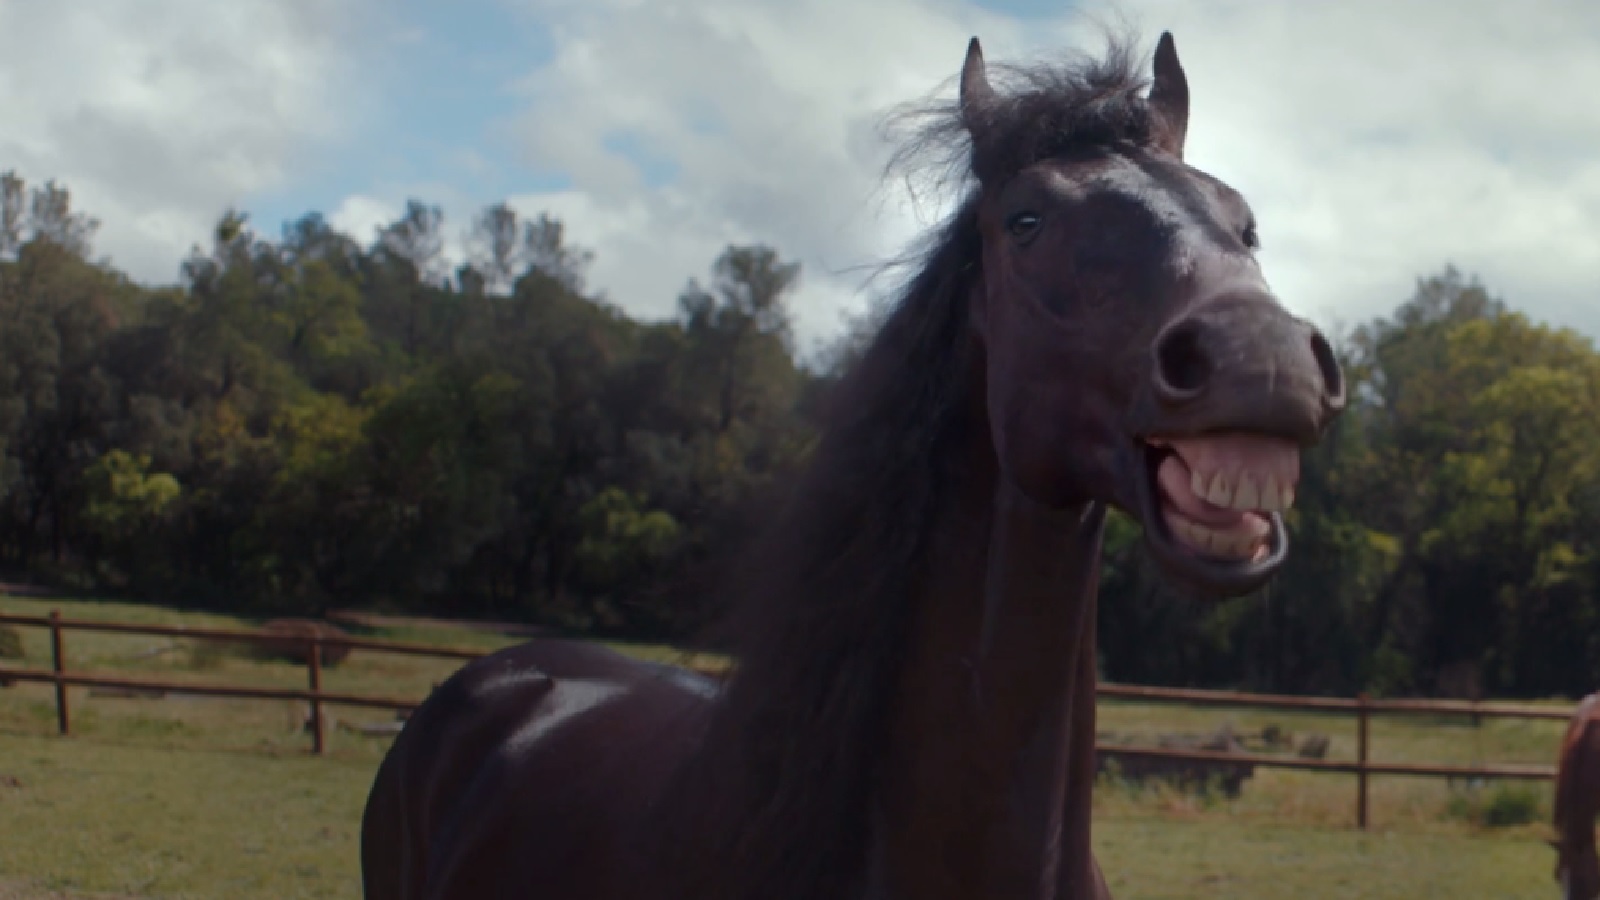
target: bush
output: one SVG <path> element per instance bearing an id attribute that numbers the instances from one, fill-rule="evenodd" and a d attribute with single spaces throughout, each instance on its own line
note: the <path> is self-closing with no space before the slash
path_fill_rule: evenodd
<path id="1" fill-rule="evenodd" d="M 1541 820 L 1543 802 L 1539 789 L 1529 784 L 1501 782 L 1488 789 L 1474 788 L 1458 793 L 1448 802 L 1447 813 L 1449 817 L 1471 822 L 1483 827 L 1496 828 L 1524 825 Z"/>
<path id="2" fill-rule="evenodd" d="M 330 623 L 305 619 L 274 619 L 264 624 L 261 630 L 267 633 L 284 636 L 279 640 L 254 644 L 256 654 L 261 658 L 290 662 L 302 665 L 307 664 L 308 648 L 305 638 L 315 635 L 325 637 L 347 637 L 343 630 Z M 327 667 L 337 666 L 347 658 L 351 651 L 347 645 L 323 645 L 319 654 L 321 665 Z"/>
<path id="3" fill-rule="evenodd" d="M 25 652 L 22 637 L 19 631 L 14 627 L 0 625 L 0 659 L 20 660 L 25 658 Z"/>
<path id="4" fill-rule="evenodd" d="M 229 657 L 239 655 L 238 649 L 235 645 L 213 640 L 196 640 L 187 645 L 187 668 L 199 671 L 212 671 L 222 668 Z"/>

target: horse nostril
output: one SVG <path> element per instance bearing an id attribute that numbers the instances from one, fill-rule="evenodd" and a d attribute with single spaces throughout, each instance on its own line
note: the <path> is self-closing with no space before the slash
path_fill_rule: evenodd
<path id="1" fill-rule="evenodd" d="M 1213 373 L 1213 364 L 1203 344 L 1200 323 L 1190 320 L 1170 328 L 1160 339 L 1157 346 L 1155 379 L 1157 388 L 1166 399 L 1179 400 L 1191 398 L 1202 392 Z"/>
<path id="2" fill-rule="evenodd" d="M 1322 377 L 1328 405 L 1333 408 L 1342 408 L 1345 403 L 1345 388 L 1342 370 L 1328 341 L 1319 331 L 1313 331 L 1310 341 L 1311 348 Z"/>

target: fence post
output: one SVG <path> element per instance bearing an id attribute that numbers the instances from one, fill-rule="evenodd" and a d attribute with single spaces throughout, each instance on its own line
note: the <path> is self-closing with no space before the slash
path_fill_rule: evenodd
<path id="1" fill-rule="evenodd" d="M 323 711 L 320 696 L 322 688 L 320 649 L 321 647 L 320 636 L 314 635 L 308 639 L 308 664 L 309 687 L 312 694 L 310 705 L 314 755 L 325 755 L 325 736 Z"/>
<path id="2" fill-rule="evenodd" d="M 59 734 L 70 735 L 70 721 L 67 686 L 61 679 L 65 671 L 63 640 L 63 630 L 61 626 L 61 614 L 59 609 L 52 609 L 49 615 L 52 659 L 52 666 L 55 676 L 55 691 Z"/>
<path id="3" fill-rule="evenodd" d="M 1358 731 L 1357 740 L 1357 777 L 1358 783 L 1357 806 L 1357 824 L 1359 829 L 1365 830 L 1368 826 L 1368 774 L 1367 767 L 1369 752 L 1369 713 L 1367 693 L 1361 692 L 1357 698 Z"/>

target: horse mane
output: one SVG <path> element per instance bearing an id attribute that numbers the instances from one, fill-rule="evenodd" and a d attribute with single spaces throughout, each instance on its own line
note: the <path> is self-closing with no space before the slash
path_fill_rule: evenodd
<path id="1" fill-rule="evenodd" d="M 819 443 L 807 469 L 731 581 L 733 612 L 723 626 L 737 661 L 711 716 L 701 749 L 680 783 L 709 786 L 711 800 L 694 809 L 661 809 L 675 819 L 705 817 L 689 832 L 708 842 L 692 847 L 672 843 L 672 852 L 697 856 L 706 881 L 686 886 L 696 897 L 842 898 L 861 886 L 886 734 L 906 652 L 933 522 L 977 468 L 969 451 L 986 425 L 973 393 L 981 384 L 981 351 L 970 332 L 966 300 L 982 266 L 976 190 L 970 187 L 954 213 L 923 248 L 897 261 L 919 266 L 862 357 L 833 389 Z M 929 154 L 972 171 L 974 158 L 988 161 L 979 179 L 1051 154 L 1150 138 L 1151 118 L 1139 93 L 1144 85 L 1127 44 L 1113 41 L 1104 59 L 1000 69 L 1010 77 L 995 84 L 1002 97 L 978 147 L 970 147 L 958 106 L 938 100 L 900 111 L 898 119 L 922 123 L 890 164 L 897 168 Z"/>

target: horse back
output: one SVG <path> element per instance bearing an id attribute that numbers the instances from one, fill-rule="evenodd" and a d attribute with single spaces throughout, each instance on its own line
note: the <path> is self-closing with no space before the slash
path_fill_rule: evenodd
<path id="1" fill-rule="evenodd" d="M 537 639 L 473 661 L 449 678 L 413 713 L 378 769 L 362 820 L 362 869 L 365 900 L 484 900 L 491 898 L 604 898 L 614 896 L 642 820 L 669 775 L 688 754 L 716 686 L 710 679 L 673 667 L 639 662 L 597 645 Z"/>

